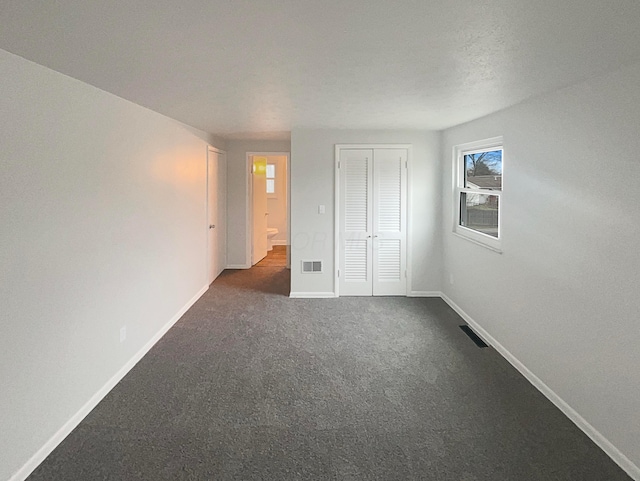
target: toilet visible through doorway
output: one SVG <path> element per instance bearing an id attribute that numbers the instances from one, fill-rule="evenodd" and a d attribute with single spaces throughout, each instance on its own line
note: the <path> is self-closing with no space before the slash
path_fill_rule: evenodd
<path id="1" fill-rule="evenodd" d="M 267 228 L 267 250 L 272 252 L 273 248 L 273 240 L 274 238 L 279 232 L 278 228 Z"/>

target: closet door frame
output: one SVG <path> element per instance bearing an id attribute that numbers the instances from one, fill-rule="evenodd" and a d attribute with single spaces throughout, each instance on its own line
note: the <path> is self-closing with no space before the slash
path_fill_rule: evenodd
<path id="1" fill-rule="evenodd" d="M 411 182 L 413 150 L 412 144 L 336 144 L 334 154 L 335 158 L 334 167 L 334 191 L 335 193 L 334 202 L 334 290 L 336 298 L 340 296 L 340 281 L 339 277 L 340 265 L 340 227 L 341 213 L 340 166 L 341 151 L 349 149 L 406 149 L 407 155 L 406 209 L 406 270 L 407 274 L 405 295 L 409 295 L 412 290 L 412 221 Z"/>

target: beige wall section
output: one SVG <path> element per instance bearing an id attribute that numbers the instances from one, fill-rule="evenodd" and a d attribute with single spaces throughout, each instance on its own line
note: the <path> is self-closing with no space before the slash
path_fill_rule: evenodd
<path id="1" fill-rule="evenodd" d="M 292 282 L 291 291 L 295 293 L 334 293 L 334 224 L 335 144 L 364 143 L 387 144 L 413 144 L 413 154 L 409 184 L 413 214 L 410 220 L 412 234 L 409 240 L 412 247 L 412 291 L 417 292 L 440 291 L 442 267 L 441 260 L 441 193 L 440 134 L 436 132 L 412 131 L 385 131 L 315 130 L 298 129 L 292 132 L 290 173 L 291 177 L 291 267 Z M 300 264 L 303 260 L 324 260 L 324 272 L 320 274 L 302 274 Z M 318 205 L 325 205 L 327 212 L 323 215 L 318 213 Z"/>
<path id="2" fill-rule="evenodd" d="M 445 276 L 444 291 L 470 316 L 626 456 L 640 467 L 640 331 L 639 324 L 640 248 L 640 216 L 637 181 L 640 177 L 640 63 L 582 83 L 444 132 L 443 153 Z M 453 145 L 500 135 L 504 137 L 504 188 L 502 200 L 503 255 L 497 254 L 453 234 L 452 152 Z"/>
<path id="3" fill-rule="evenodd" d="M 0 50 L 0 75 L 3 93 L 0 99 L 0 284 L 0 381 L 0 480 L 9 479 L 170 320 L 206 285 L 206 155 L 209 136 L 100 90 Z M 118 335 L 124 325 L 128 334 L 122 344 Z"/>
<path id="4" fill-rule="evenodd" d="M 246 158 L 247 152 L 290 152 L 291 145 L 290 141 L 260 140 L 227 140 L 227 149 L 228 168 L 227 173 L 228 217 L 228 237 L 227 241 L 228 249 L 228 266 L 233 268 L 250 267 L 250 257 L 247 252 L 250 247 L 248 205 L 249 169 Z"/>

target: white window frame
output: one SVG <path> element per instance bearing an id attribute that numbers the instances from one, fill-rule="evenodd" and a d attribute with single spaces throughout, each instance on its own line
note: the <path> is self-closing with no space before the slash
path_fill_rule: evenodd
<path id="1" fill-rule="evenodd" d="M 504 181 L 501 190 L 476 189 L 464 187 L 465 175 L 465 167 L 464 156 L 469 154 L 487 152 L 497 150 L 502 150 L 502 179 L 504 180 L 504 155 L 503 136 L 467 143 L 454 146 L 453 153 L 453 165 L 454 187 L 454 214 L 453 233 L 477 244 L 499 253 L 502 253 L 502 217 L 503 205 L 502 198 L 504 191 Z M 498 238 L 464 226 L 460 224 L 461 204 L 461 197 L 463 193 L 471 194 L 490 195 L 498 197 Z"/>
<path id="2" fill-rule="evenodd" d="M 267 192 L 267 198 L 276 199 L 278 198 L 278 163 L 276 162 L 269 162 L 267 159 L 267 165 L 273 165 L 274 167 L 274 177 L 272 178 L 268 177 L 266 171 L 265 173 L 266 179 L 269 180 L 273 180 L 274 182 L 274 192 L 272 193 Z"/>

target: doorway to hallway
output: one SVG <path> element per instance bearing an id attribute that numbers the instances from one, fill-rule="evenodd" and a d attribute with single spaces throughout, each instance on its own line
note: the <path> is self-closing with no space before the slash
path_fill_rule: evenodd
<path id="1" fill-rule="evenodd" d="M 250 249 L 250 263 L 253 267 L 265 259 L 265 263 L 282 262 L 282 256 L 284 252 L 284 267 L 289 265 L 288 252 L 290 220 L 289 191 L 289 152 L 247 152 L 247 162 L 250 174 L 248 194 L 249 218 L 248 224 Z M 277 252 L 269 256 L 278 247 Z"/>

